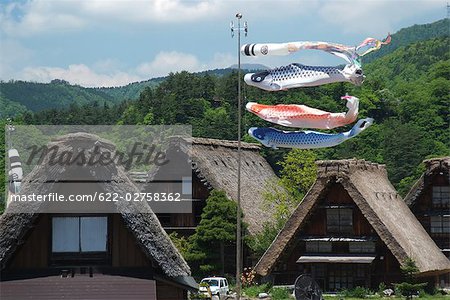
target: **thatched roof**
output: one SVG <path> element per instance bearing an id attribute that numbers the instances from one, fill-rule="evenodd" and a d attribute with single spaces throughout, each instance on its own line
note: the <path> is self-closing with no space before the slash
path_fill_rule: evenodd
<path id="1" fill-rule="evenodd" d="M 258 274 L 265 276 L 272 270 L 281 254 L 285 251 L 288 245 L 302 229 L 302 225 L 320 198 L 324 196 L 328 187 L 335 183 L 340 183 L 350 196 L 379 236 L 401 265 L 409 257 L 414 259 L 422 275 L 444 272 L 450 270 L 450 262 L 441 252 L 397 193 L 387 178 L 385 166 L 360 160 L 354 160 L 328 161 L 318 161 L 318 178 L 266 252 L 254 268 Z"/>
<path id="2" fill-rule="evenodd" d="M 128 229 L 134 236 L 138 244 L 150 260 L 160 267 L 164 275 L 174 278 L 180 276 L 190 276 L 190 268 L 171 241 L 161 226 L 157 218 L 150 208 L 146 203 L 119 201 L 115 203 L 117 213 L 120 213 Z M 1 268 L 4 268 L 19 244 L 21 244 L 26 233 L 31 228 L 41 209 L 41 203 L 37 202 L 33 207 L 28 207 L 26 213 L 22 213 L 25 206 L 15 203 L 10 203 L 4 214 L 0 216 L 0 260 Z M 37 166 L 22 180 L 22 194 L 32 193 L 47 194 L 52 191 L 54 183 L 49 183 L 47 179 L 64 178 L 66 173 L 71 168 L 56 164 L 51 166 L 45 161 Z M 111 142 L 101 139 L 97 136 L 85 133 L 75 133 L 63 136 L 49 143 L 48 147 L 55 145 L 59 147 L 59 151 L 76 151 L 81 144 L 83 149 L 92 151 L 95 145 L 100 147 L 102 152 L 112 151 L 116 148 Z M 97 173 L 109 174 L 111 180 L 103 183 L 104 190 L 108 192 L 116 192 L 121 194 L 138 192 L 137 188 L 127 176 L 123 168 L 113 163 L 103 167 L 97 165 L 89 170 Z"/>
<path id="3" fill-rule="evenodd" d="M 446 157 L 436 158 L 425 160 L 424 163 L 426 167 L 426 170 L 418 180 L 412 187 L 404 199 L 407 205 L 411 207 L 420 196 L 423 190 L 427 188 L 432 182 L 431 180 L 434 175 L 441 174 L 445 176 L 449 181 L 449 171 L 450 157 L 448 156 Z"/>
<path id="4" fill-rule="evenodd" d="M 237 200 L 237 177 L 238 161 L 237 142 L 233 141 L 201 138 L 180 138 L 172 139 L 172 143 L 192 158 L 192 169 L 208 189 L 212 189 L 223 190 L 230 199 Z M 264 200 L 263 193 L 269 189 L 268 182 L 276 180 L 277 178 L 273 170 L 268 163 L 260 154 L 260 146 L 257 144 L 241 142 L 241 205 L 244 216 L 244 221 L 249 225 L 248 229 L 250 234 L 261 232 L 264 222 L 272 220 L 270 212 L 263 208 Z M 151 179 L 158 170 L 156 169 L 149 176 Z"/>

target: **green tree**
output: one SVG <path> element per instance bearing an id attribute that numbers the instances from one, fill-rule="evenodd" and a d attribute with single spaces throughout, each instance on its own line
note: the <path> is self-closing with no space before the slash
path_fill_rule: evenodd
<path id="1" fill-rule="evenodd" d="M 237 210 L 237 206 L 235 202 L 227 198 L 225 192 L 221 191 L 213 190 L 207 200 L 201 216 L 201 220 L 194 233 L 189 239 L 189 251 L 185 257 L 191 264 L 192 268 L 196 268 L 203 274 L 208 274 L 214 271 L 224 274 L 225 270 L 225 247 L 235 247 L 236 237 L 236 228 L 237 220 L 236 216 Z M 246 227 L 243 223 L 243 230 L 245 231 Z"/>
<path id="2" fill-rule="evenodd" d="M 279 164 L 282 168 L 281 173 L 280 171 L 281 177 L 280 184 L 291 194 L 294 199 L 300 200 L 312 185 L 316 179 L 317 167 L 315 163 L 316 155 L 313 151 L 309 150 L 294 149 L 289 152 Z"/>
<path id="3" fill-rule="evenodd" d="M 315 180 L 317 172 L 317 167 L 315 163 L 316 157 L 314 151 L 295 149 L 287 153 L 279 164 L 282 168 L 280 172 L 281 176 L 280 180 L 271 181 L 266 183 L 266 189 L 264 192 L 264 206 L 266 210 L 271 211 L 275 221 L 265 222 L 263 225 L 263 231 L 253 236 L 248 239 L 248 245 L 257 256 L 261 256 L 265 252 L 291 215 L 293 211 L 298 205 Z"/>
<path id="4" fill-rule="evenodd" d="M 415 263 L 413 259 L 408 257 L 404 263 L 401 267 L 402 272 L 404 277 L 404 282 L 397 284 L 395 284 L 395 288 L 404 296 L 406 296 L 406 299 L 410 299 L 427 285 L 427 283 L 416 283 L 416 276 L 419 272 L 419 270 Z"/>

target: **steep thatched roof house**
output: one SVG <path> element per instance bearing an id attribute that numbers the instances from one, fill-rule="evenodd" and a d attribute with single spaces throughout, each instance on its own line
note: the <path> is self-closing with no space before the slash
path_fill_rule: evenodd
<path id="1" fill-rule="evenodd" d="M 423 161 L 426 167 L 425 171 L 406 196 L 405 201 L 411 210 L 437 245 L 446 256 L 450 259 L 450 182 L 449 171 L 450 157 L 443 157 L 439 158 L 435 158 Z M 439 282 L 441 286 L 450 286 L 450 274 L 445 274 L 440 277 Z"/>
<path id="2" fill-rule="evenodd" d="M 415 205 L 420 199 L 420 198 L 426 191 L 434 186 L 449 186 L 450 176 L 449 178 L 449 173 L 450 157 L 446 156 L 448 157 L 435 158 L 422 161 L 425 164 L 426 170 L 419 179 L 413 186 L 404 199 L 407 204 L 411 207 Z M 448 199 L 447 194 L 448 196 L 447 188 L 443 191 L 446 192 L 443 199 Z"/>
<path id="3" fill-rule="evenodd" d="M 32 203 L 28 205 L 12 202 L 0 218 L 0 253 L 1 279 L 0 286 L 2 299 L 21 299 L 29 297 L 36 299 L 64 298 L 95 299 L 187 299 L 187 290 L 195 288 L 195 282 L 190 275 L 190 269 L 161 226 L 155 215 L 146 203 L 119 201 L 101 209 L 113 209 L 107 212 L 97 211 L 88 214 L 72 212 L 64 214 L 50 213 L 48 205 L 42 202 Z M 127 176 L 122 167 L 115 164 L 84 166 L 74 173 L 74 167 L 48 163 L 48 156 L 43 163 L 35 167 L 23 180 L 21 194 L 25 195 L 33 193 L 44 195 L 52 193 L 74 193 L 105 192 L 122 194 L 139 192 Z M 84 133 L 66 135 L 52 142 L 49 146 L 57 145 L 60 151 L 75 151 L 80 148 L 93 152 L 94 146 L 100 147 L 102 153 L 114 151 L 114 145 L 93 135 Z M 103 181 L 101 185 L 96 183 L 85 187 L 84 182 L 95 181 L 93 174 L 102 174 Z M 75 188 L 60 183 L 70 179 L 80 179 Z"/>
<path id="4" fill-rule="evenodd" d="M 199 138 L 174 138 L 172 142 L 174 146 L 172 151 L 181 151 L 192 159 L 192 197 L 194 201 L 192 214 L 157 214 L 164 227 L 169 231 L 175 231 L 192 233 L 200 220 L 200 215 L 205 204 L 205 200 L 209 195 L 211 189 L 223 190 L 230 199 L 237 200 L 237 142 L 233 141 Z M 251 235 L 261 231 L 264 222 L 272 220 L 271 213 L 264 206 L 264 193 L 270 190 L 268 183 L 277 179 L 272 169 L 265 159 L 259 154 L 260 148 L 259 144 L 246 143 L 242 142 L 241 185 L 241 205 L 244 216 L 244 221 L 249 225 L 248 229 Z M 162 174 L 161 168 L 156 168 L 147 176 L 141 173 L 131 174 L 134 180 L 146 182 L 158 179 Z M 146 190 L 146 186 L 141 189 Z"/>
<path id="5" fill-rule="evenodd" d="M 297 276 L 303 273 L 312 274 L 324 290 L 336 290 L 358 286 L 377 288 L 380 281 L 389 284 L 400 281 L 400 265 L 409 257 L 415 260 L 422 276 L 431 276 L 430 281 L 436 280 L 435 276 L 450 270 L 450 263 L 440 251 L 397 193 L 389 181 L 384 166 L 360 160 L 344 160 L 340 161 L 318 161 L 318 178 L 271 245 L 255 267 L 257 273 L 278 284 L 292 284 Z"/>

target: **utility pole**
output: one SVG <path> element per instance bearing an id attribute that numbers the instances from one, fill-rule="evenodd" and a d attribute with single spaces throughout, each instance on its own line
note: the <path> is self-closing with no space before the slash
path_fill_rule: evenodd
<path id="1" fill-rule="evenodd" d="M 234 32 L 237 31 L 237 39 L 238 71 L 238 160 L 237 181 L 238 179 L 237 188 L 237 221 L 236 244 L 236 284 L 237 300 L 239 300 L 241 295 L 241 284 L 242 256 L 242 239 L 241 216 L 241 195 L 240 191 L 241 187 L 241 121 L 242 115 L 241 110 L 242 106 L 241 93 L 241 73 L 240 50 L 241 46 L 240 41 L 241 31 L 243 30 L 246 37 L 248 31 L 247 22 L 243 22 L 243 27 L 241 27 L 241 22 L 242 14 L 238 13 L 235 16 L 237 20 L 237 27 L 235 27 L 233 21 L 232 21 L 230 25 L 232 37 L 234 37 Z"/>

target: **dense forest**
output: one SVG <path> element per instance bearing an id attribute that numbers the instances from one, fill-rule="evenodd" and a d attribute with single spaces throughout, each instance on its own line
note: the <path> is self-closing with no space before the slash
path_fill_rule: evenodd
<path id="1" fill-rule="evenodd" d="M 59 109 L 67 108 L 72 105 L 77 105 L 81 106 L 85 104 L 98 103 L 105 103 L 109 105 L 121 103 L 125 100 L 136 100 L 146 88 L 155 88 L 168 77 L 159 77 L 144 81 L 131 83 L 125 86 L 115 87 L 86 88 L 78 85 L 71 85 L 68 81 L 57 79 L 53 80 L 49 83 L 44 83 L 30 82 L 18 80 L 11 80 L 7 82 L 0 82 L 0 106 L 5 108 L 0 111 L 0 118 L 16 116 L 28 110 L 34 112 L 53 109 Z M 219 77 L 232 73 L 235 68 L 233 66 L 229 68 L 209 70 L 200 72 L 194 74 L 201 76 L 207 74 Z M 248 68 L 248 70 L 255 70 L 255 68 Z M 258 71 L 264 66 L 259 66 Z M 254 67 L 254 65 L 249 65 L 249 67 Z M 244 69 L 247 66 L 243 65 Z"/>
<path id="2" fill-rule="evenodd" d="M 63 80 L 53 80 L 49 83 L 37 83 L 21 81 L 12 81 L 0 83 L 0 97 L 12 102 L 22 105 L 31 111 L 38 111 L 53 108 L 61 109 L 75 103 L 79 105 L 87 104 L 95 102 L 104 102 L 112 104 L 115 103 L 114 98 L 100 91 L 93 89 L 88 89 L 80 86 L 72 85 Z"/>
<path id="3" fill-rule="evenodd" d="M 360 118 L 373 117 L 376 123 L 357 137 L 333 148 L 314 150 L 316 159 L 339 159 L 355 157 L 386 164 L 390 179 L 403 196 L 423 170 L 421 163 L 424 158 L 450 155 L 449 108 L 450 70 L 449 37 L 439 37 L 399 47 L 394 51 L 369 63 L 362 63 L 367 78 L 360 88 L 347 83 L 333 84 L 312 88 L 297 89 L 273 93 L 263 91 L 243 84 L 243 111 L 246 101 L 254 101 L 267 104 L 296 103 L 335 112 L 346 111 L 345 102 L 339 98 L 347 93 L 360 99 Z M 18 124 L 191 124 L 194 136 L 234 140 L 237 136 L 237 71 L 216 75 L 209 72 L 195 74 L 184 72 L 171 74 L 158 84 L 144 89 L 138 99 L 119 102 L 100 97 L 70 103 L 64 108 L 55 108 L 33 112 L 24 110 L 23 106 L 12 103 L 0 96 L 0 103 L 8 103 L 10 109 L 18 109 L 19 113 L 13 121 Z M 275 150 L 264 148 L 262 153 L 277 171 L 287 150 Z M 242 133 L 252 126 L 272 126 L 249 113 L 243 112 Z M 50 100 L 62 102 L 66 94 Z M 335 132 L 349 130 L 350 126 L 333 130 Z M 243 140 L 255 142 L 249 136 L 245 135 Z M 55 83 L 61 86 L 68 85 L 64 82 Z M 4 163 L 3 152 L 0 163 Z M 2 115 L 2 125 L 6 121 Z"/>

